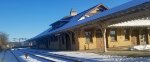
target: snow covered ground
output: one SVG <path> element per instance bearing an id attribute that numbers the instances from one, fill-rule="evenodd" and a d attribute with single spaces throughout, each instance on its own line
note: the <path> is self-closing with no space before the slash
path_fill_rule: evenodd
<path id="1" fill-rule="evenodd" d="M 134 57 L 118 56 L 106 55 L 102 55 L 91 53 L 84 52 L 80 52 L 64 51 L 49 51 L 43 50 L 29 49 L 25 48 L 27 49 L 12 49 L 12 52 L 16 55 L 20 62 L 50 62 L 52 61 L 47 61 L 50 60 L 51 60 L 55 62 L 71 62 L 71 60 L 67 60 L 70 59 L 83 61 L 81 62 L 150 62 L 150 57 Z M 0 62 L 1 62 L 1 59 L 4 62 L 18 62 L 14 56 L 10 51 L 8 51 L 5 53 L 5 57 L 4 54 L 4 52 L 1 52 L 0 55 Z M 27 52 L 30 53 L 29 56 L 26 60 L 25 56 L 24 55 L 26 51 Z M 34 54 L 36 56 L 30 55 L 30 54 Z M 46 59 L 41 59 L 44 58 Z M 48 60 L 44 60 L 47 59 L 48 59 Z M 4 57 L 4 59 L 2 58 Z M 67 59 L 65 58 L 69 58 Z M 73 60 L 72 62 L 74 62 Z M 36 57 L 37 56 L 39 57 Z M 58 56 L 60 57 L 57 57 Z M 41 57 L 43 58 L 40 58 Z"/>
<path id="2" fill-rule="evenodd" d="M 134 46 L 130 49 L 133 50 L 143 50 L 150 51 L 150 45 L 136 45 L 138 46 Z"/>
<path id="3" fill-rule="evenodd" d="M 40 52 L 44 54 L 49 54 L 53 55 L 51 54 L 55 55 L 54 54 L 59 56 L 60 55 L 64 57 L 70 58 L 78 60 L 85 62 L 150 62 L 150 57 L 133 57 L 119 56 L 105 55 L 101 55 L 92 53 L 82 52 L 78 52 L 64 51 L 49 51 L 41 50 L 29 49 L 27 50 L 38 52 Z"/>
<path id="4" fill-rule="evenodd" d="M 28 55 L 33 54 L 36 56 L 48 59 L 49 60 L 51 60 L 57 62 L 73 62 L 71 61 L 60 58 L 53 57 L 51 56 L 46 55 L 48 54 L 44 55 L 33 52 L 29 51 L 25 49 L 26 50 L 21 50 L 19 51 L 23 51 L 27 53 L 31 53 Z"/>
<path id="5" fill-rule="evenodd" d="M 5 51 L 7 52 L 1 52 L 0 55 L 0 62 L 18 62 L 14 56 L 10 51 Z"/>
<path id="6" fill-rule="evenodd" d="M 1 52 L 0 55 L 0 62 L 73 62 L 69 60 L 66 60 L 59 58 L 52 57 L 38 54 L 31 52 L 30 51 L 29 53 L 31 54 L 27 54 L 29 55 L 27 59 L 25 57 L 25 53 L 28 53 L 28 52 L 28 51 L 27 50 L 29 49 L 15 49 L 11 49 L 11 51 L 7 51 L 5 54 L 5 56 L 4 56 L 4 52 Z M 13 52 L 15 55 L 15 56 L 11 53 Z M 17 58 L 15 58 L 16 55 Z M 3 56 L 4 57 L 4 61 L 3 58 Z M 32 54 L 34 55 L 31 55 Z"/>
<path id="7" fill-rule="evenodd" d="M 18 57 L 21 62 L 48 62 L 48 61 L 34 56 L 30 55 L 28 55 L 30 56 L 26 59 L 24 55 L 25 53 L 22 52 L 18 50 L 13 49 L 15 50 L 12 50 L 14 54 Z"/>

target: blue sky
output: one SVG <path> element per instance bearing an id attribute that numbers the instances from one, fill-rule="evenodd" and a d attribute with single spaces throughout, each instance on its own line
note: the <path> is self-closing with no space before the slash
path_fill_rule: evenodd
<path id="1" fill-rule="evenodd" d="M 91 7 L 101 3 L 108 7 L 108 8 L 112 8 L 116 6 L 120 5 L 129 1 L 132 1 L 130 0 L 0 0 L 0 31 L 4 32 L 8 34 L 10 39 L 15 38 L 29 38 L 33 37 L 37 35 L 48 28 L 50 24 L 56 21 L 64 16 L 70 15 L 69 14 L 69 12 L 71 9 L 72 8 L 76 9 L 78 12 L 79 13 Z"/>

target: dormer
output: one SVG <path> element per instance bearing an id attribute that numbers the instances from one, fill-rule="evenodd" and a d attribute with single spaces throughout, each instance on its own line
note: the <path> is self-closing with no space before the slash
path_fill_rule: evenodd
<path id="1" fill-rule="evenodd" d="M 56 29 L 63 26 L 70 21 L 70 19 L 74 16 L 65 16 L 65 17 L 51 24 L 50 26 L 52 26 L 52 30 L 55 29 Z"/>
<path id="2" fill-rule="evenodd" d="M 51 24 L 50 26 L 52 26 L 52 30 L 55 29 L 56 29 L 63 26 L 71 20 L 69 19 L 71 19 L 75 16 L 77 15 L 77 11 L 73 9 L 71 9 L 70 14 L 69 16 L 66 16 L 59 20 Z"/>
<path id="3" fill-rule="evenodd" d="M 106 10 L 107 10 L 109 9 L 102 4 L 100 4 L 96 6 L 89 10 L 91 11 L 88 12 L 84 15 L 77 21 L 79 21 L 92 16 L 98 13 L 100 13 Z"/>

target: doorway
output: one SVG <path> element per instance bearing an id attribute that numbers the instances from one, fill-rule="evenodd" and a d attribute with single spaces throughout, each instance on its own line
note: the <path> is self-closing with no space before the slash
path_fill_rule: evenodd
<path id="1" fill-rule="evenodd" d="M 137 29 L 133 29 L 131 33 L 131 41 L 133 45 L 140 45 L 139 36 L 139 30 Z"/>
<path id="2" fill-rule="evenodd" d="M 66 47 L 66 50 L 71 50 L 71 45 L 70 38 L 68 34 L 65 34 L 66 44 L 65 43 Z"/>
<path id="3" fill-rule="evenodd" d="M 97 49 L 102 50 L 104 50 L 104 46 L 103 37 L 102 31 L 99 29 L 97 30 L 96 31 L 96 37 Z"/>
<path id="4" fill-rule="evenodd" d="M 140 29 L 139 41 L 140 39 L 140 45 L 143 45 L 148 44 L 148 33 L 146 29 L 142 29 L 141 31 Z"/>

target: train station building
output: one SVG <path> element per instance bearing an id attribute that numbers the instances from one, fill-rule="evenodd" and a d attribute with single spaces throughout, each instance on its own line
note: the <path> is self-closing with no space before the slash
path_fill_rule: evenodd
<path id="1" fill-rule="evenodd" d="M 68 16 L 66 16 L 59 20 L 51 24 L 50 23 L 50 28 L 49 28 L 40 34 L 26 41 L 30 43 L 30 47 L 31 46 L 35 48 L 45 49 L 64 50 L 89 50 L 94 49 L 103 51 L 107 51 L 107 49 L 112 48 L 121 47 L 125 47 L 129 48 L 136 45 L 150 45 L 150 1 L 148 0 L 134 0 L 113 8 L 109 8 L 104 5 L 105 4 L 100 4 L 86 10 L 80 13 L 77 13 L 77 11 L 73 9 L 70 11 L 70 15 Z"/>

